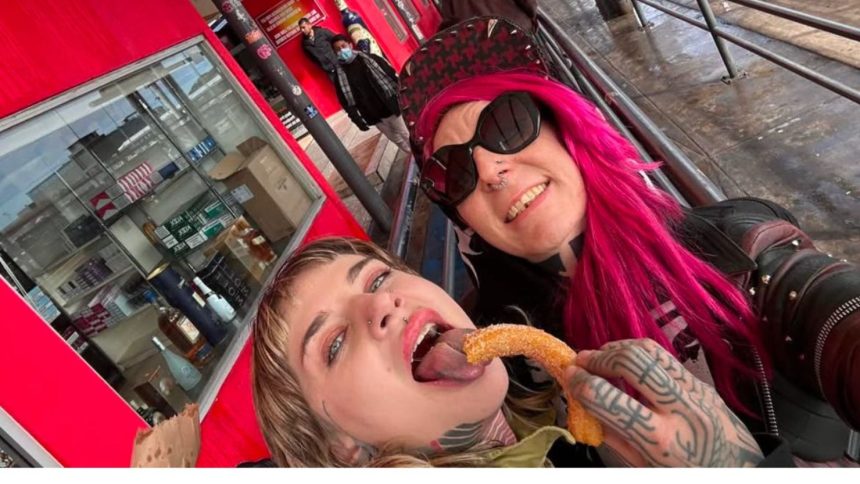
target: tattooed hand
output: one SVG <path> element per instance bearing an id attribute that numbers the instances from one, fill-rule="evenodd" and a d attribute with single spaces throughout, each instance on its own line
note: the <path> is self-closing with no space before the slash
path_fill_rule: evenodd
<path id="1" fill-rule="evenodd" d="M 730 411 L 714 389 L 694 377 L 669 353 L 651 339 L 612 341 L 596 351 L 582 351 L 577 355 L 576 366 L 571 366 L 566 374 L 567 388 L 593 414 L 603 423 L 606 435 L 605 445 L 632 466 L 711 467 L 739 467 L 754 466 L 763 459 L 761 450 L 743 423 Z M 621 378 L 648 402 L 643 404 L 608 382 L 609 378 Z"/>

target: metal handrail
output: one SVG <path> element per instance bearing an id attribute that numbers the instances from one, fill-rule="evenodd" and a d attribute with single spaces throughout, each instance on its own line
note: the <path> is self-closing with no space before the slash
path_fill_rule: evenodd
<path id="1" fill-rule="evenodd" d="M 706 205 L 726 199 L 722 190 L 709 179 L 668 137 L 617 85 L 581 48 L 572 41 L 561 27 L 543 10 L 539 8 L 538 15 L 541 24 L 545 26 L 551 36 L 573 62 L 579 73 L 599 90 L 602 96 L 614 109 L 649 152 L 664 162 L 679 191 L 694 205 Z"/>
<path id="2" fill-rule="evenodd" d="M 455 254 L 457 246 L 456 240 L 456 236 L 453 223 L 449 219 L 446 223 L 446 230 L 444 244 L 444 248 L 442 264 L 442 287 L 452 298 L 455 294 Z"/>
<path id="3" fill-rule="evenodd" d="M 407 166 L 403 176 L 403 180 L 400 192 L 400 196 L 392 224 L 388 245 L 388 250 L 401 259 L 405 259 L 413 220 L 414 208 L 418 191 L 419 176 L 417 166 L 414 157 L 410 157 L 407 161 Z"/>
<path id="4" fill-rule="evenodd" d="M 771 4 L 757 0 L 728 0 L 728 1 L 756 10 L 777 16 L 809 26 L 856 41 L 860 41 L 860 28 L 827 19 L 782 6 Z"/>
<path id="5" fill-rule="evenodd" d="M 634 2 L 640 2 L 685 22 L 711 33 L 717 39 L 725 39 L 811 81 L 856 103 L 860 104 L 860 91 L 830 77 L 823 75 L 792 60 L 727 32 L 723 28 L 715 26 L 710 27 L 706 23 L 693 19 L 660 4 L 653 0 L 630 0 Z M 732 78 L 735 69 L 732 63 L 724 58 L 724 63 Z M 710 11 L 706 6 L 708 2 L 700 2 L 703 12 Z"/>
<path id="6" fill-rule="evenodd" d="M 588 96 L 601 111 L 607 120 L 632 144 L 639 154 L 641 159 L 647 163 L 654 163 L 655 161 L 612 109 L 594 85 L 587 79 L 565 62 L 562 56 L 560 47 L 554 38 L 550 35 L 545 26 L 539 23 L 537 33 L 539 38 L 554 61 L 559 67 L 568 84 L 572 82 L 578 91 Z M 651 179 L 660 188 L 667 192 L 681 204 L 688 207 L 688 202 L 662 170 L 662 168 L 643 175 Z"/>

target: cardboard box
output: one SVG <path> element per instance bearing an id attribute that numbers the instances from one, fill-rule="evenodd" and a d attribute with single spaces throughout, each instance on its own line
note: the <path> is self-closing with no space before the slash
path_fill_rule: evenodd
<path id="1" fill-rule="evenodd" d="M 276 153 L 261 139 L 253 137 L 238 145 L 239 153 L 229 153 L 208 173 L 213 179 L 223 181 L 270 241 L 275 242 L 291 235 L 311 206 L 312 200 Z"/>

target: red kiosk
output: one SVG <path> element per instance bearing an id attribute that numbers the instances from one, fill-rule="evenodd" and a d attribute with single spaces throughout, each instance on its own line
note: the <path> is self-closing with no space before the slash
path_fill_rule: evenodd
<path id="1" fill-rule="evenodd" d="M 132 407 L 142 380 L 169 394 L 170 383 L 151 379 L 165 375 L 163 360 L 148 341 L 156 332 L 154 308 L 132 304 L 147 281 L 167 263 L 186 272 L 208 270 L 219 253 L 234 254 L 233 272 L 249 282 L 245 302 L 227 337 L 216 348 L 217 360 L 201 370 L 205 379 L 194 392 L 172 391 L 171 404 L 180 397 L 201 404 L 203 442 L 197 466 L 231 466 L 268 456 L 253 413 L 249 370 L 249 322 L 254 299 L 277 263 L 235 254 L 239 246 L 224 240 L 240 224 L 273 246 L 279 261 L 302 243 L 328 234 L 367 237 L 192 3 L 172 0 L 121 2 L 45 0 L 37 3 L 11 2 L 0 17 L 0 37 L 4 38 L 0 69 L 0 245 L 8 277 L 19 289 L 0 278 L 0 299 L 5 312 L 0 322 L 5 342 L 0 359 L 0 451 L 4 438 L 14 440 L 50 462 L 69 467 L 124 467 L 130 464 L 133 437 L 148 424 Z M 229 157 L 239 157 L 242 166 L 271 162 L 291 190 L 273 202 L 290 230 L 274 234 L 250 200 L 263 194 L 210 176 Z M 363 19 L 397 69 L 418 43 L 389 0 L 347 2 Z M 281 44 L 277 50 L 325 116 L 338 110 L 328 79 L 302 55 L 298 37 Z M 255 18 L 283 5 L 318 8 L 325 26 L 341 32 L 340 13 L 332 0 L 245 0 L 244 5 Z M 429 0 L 414 0 L 410 6 L 423 20 L 417 25 L 430 33 L 439 19 Z M 192 237 L 170 244 L 178 214 L 200 218 Z"/>

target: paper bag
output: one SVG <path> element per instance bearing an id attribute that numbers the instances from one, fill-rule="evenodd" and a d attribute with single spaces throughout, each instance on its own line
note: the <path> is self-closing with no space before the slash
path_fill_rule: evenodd
<path id="1" fill-rule="evenodd" d="M 178 415 L 160 423 L 152 428 L 138 431 L 134 443 L 131 467 L 195 467 L 199 453 L 200 442 L 199 408 L 197 404 L 190 404 Z"/>

